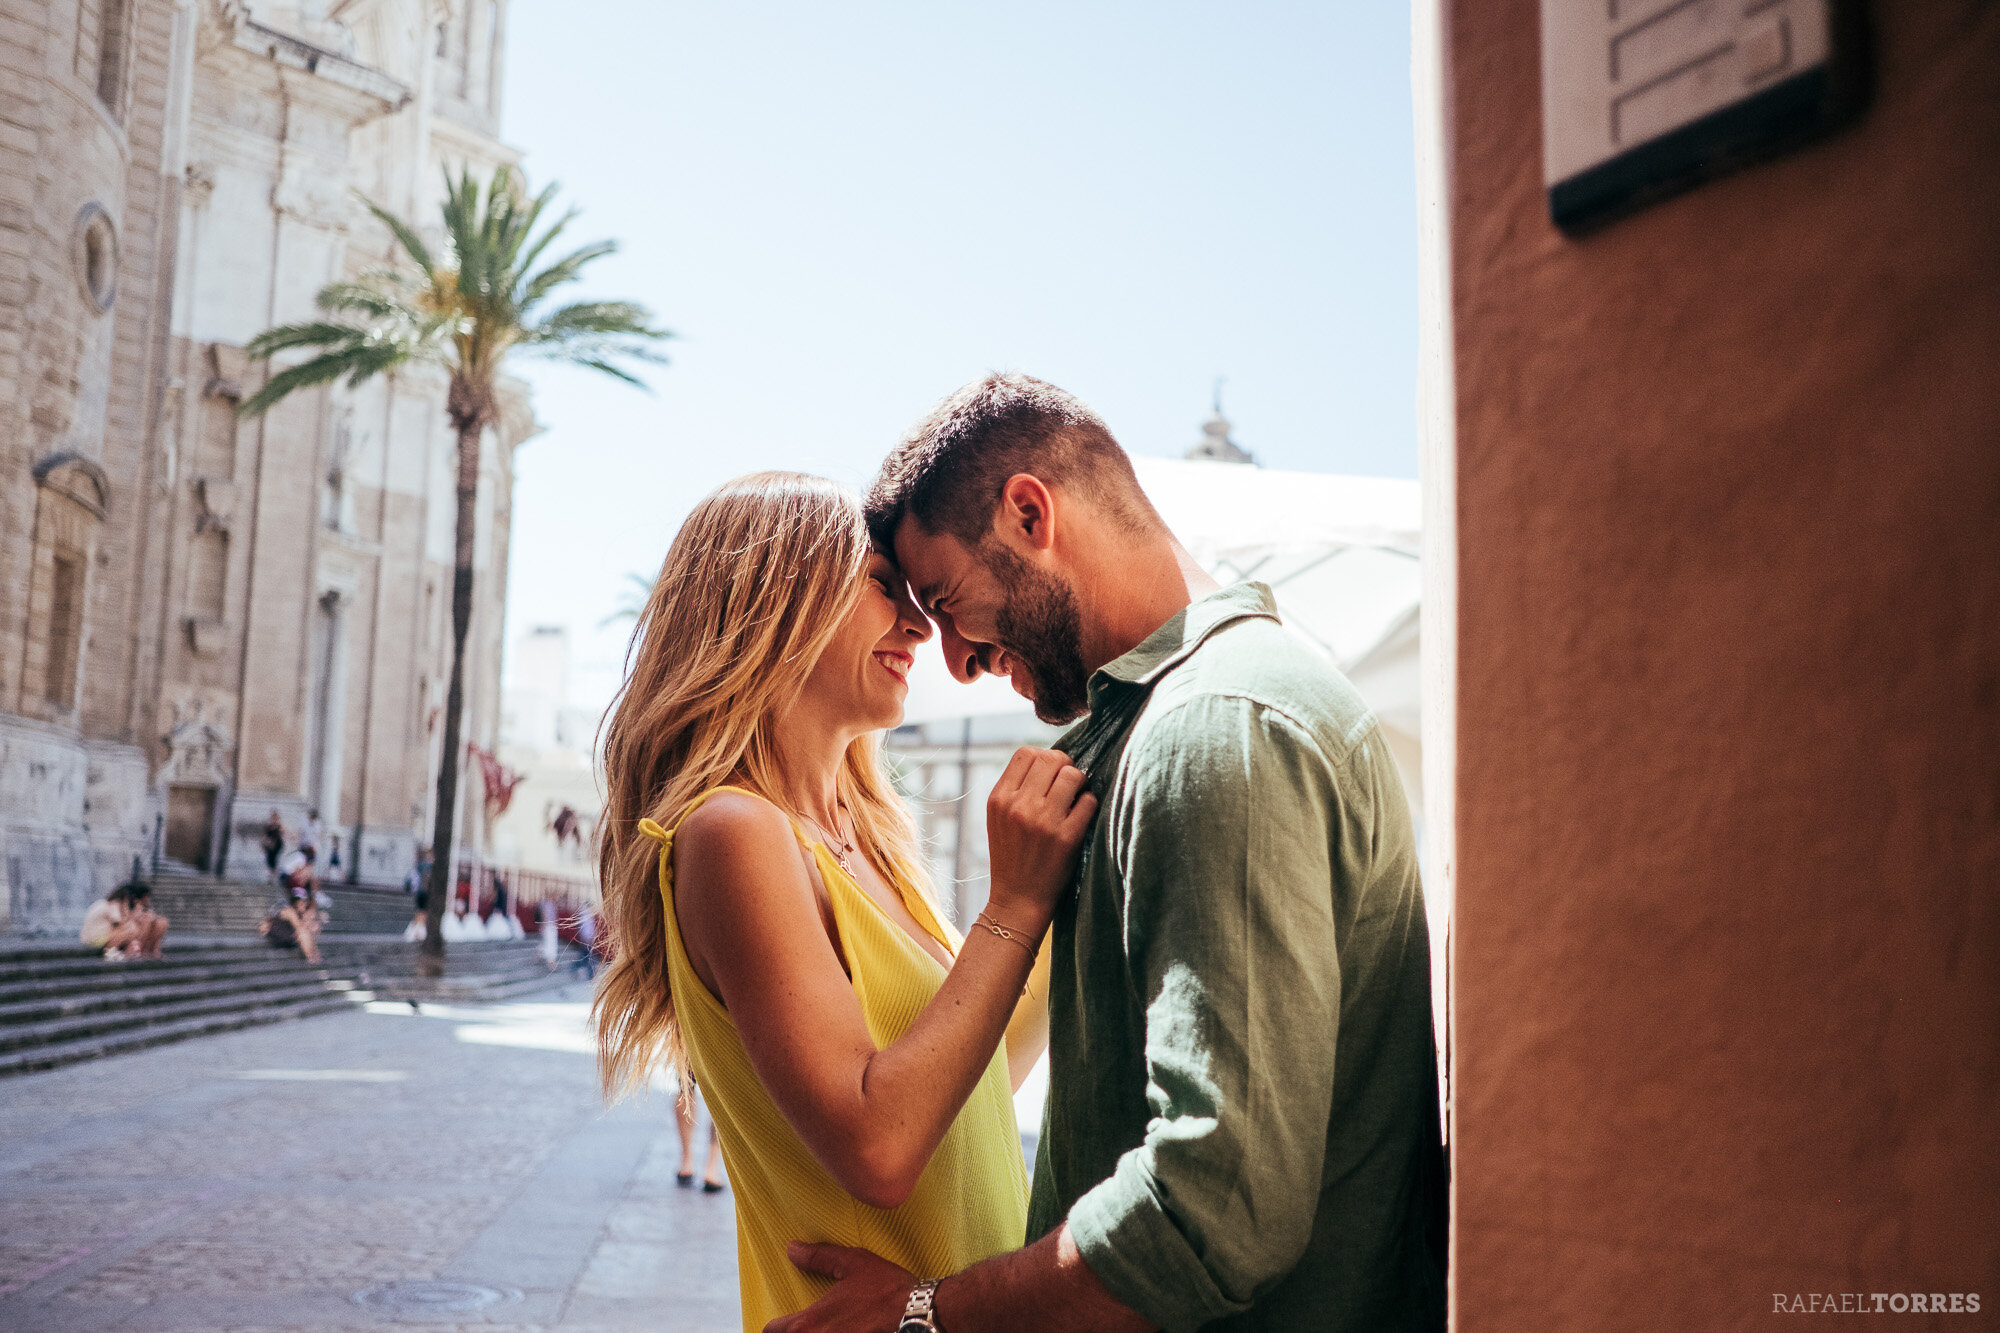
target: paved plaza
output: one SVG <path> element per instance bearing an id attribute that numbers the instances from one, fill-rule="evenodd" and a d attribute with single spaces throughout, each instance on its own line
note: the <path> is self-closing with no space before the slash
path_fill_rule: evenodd
<path id="1" fill-rule="evenodd" d="M 675 1187 L 679 1147 L 668 1093 L 603 1111 L 584 1025 L 586 991 L 577 985 L 541 1001 L 479 1006 L 359 1005 L 350 1013 L 262 1027 L 0 1082 L 0 1327 L 12 1330 L 298 1330 L 420 1326 L 492 1329 L 733 1330 L 739 1327 L 731 1197 Z"/>

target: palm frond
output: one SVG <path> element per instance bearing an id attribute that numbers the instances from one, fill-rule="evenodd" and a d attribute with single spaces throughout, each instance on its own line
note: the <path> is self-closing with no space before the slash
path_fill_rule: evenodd
<path id="1" fill-rule="evenodd" d="M 541 216 L 553 199 L 557 187 L 551 183 L 534 201 L 532 217 L 520 233 L 525 250 L 518 250 L 509 258 L 508 265 L 517 280 L 532 271 L 544 250 L 567 226 L 577 215 L 577 209 L 569 209 L 538 236 L 531 239 L 532 228 L 539 224 Z"/>
<path id="2" fill-rule="evenodd" d="M 526 282 L 518 305 L 524 312 L 530 310 L 555 288 L 576 279 L 581 268 L 594 260 L 615 253 L 618 247 L 616 241 L 604 240 L 585 245 L 555 261 Z"/>
<path id="3" fill-rule="evenodd" d="M 542 343 L 559 341 L 579 335 L 626 336 L 638 338 L 661 339 L 673 336 L 668 331 L 652 326 L 650 312 L 637 303 L 618 301 L 580 301 L 558 308 L 528 330 L 524 342 Z"/>
<path id="4" fill-rule="evenodd" d="M 413 228 L 398 216 L 357 191 L 356 195 L 374 216 L 386 226 L 418 269 L 428 278 L 435 272 L 435 263 L 430 250 Z"/>
<path id="5" fill-rule="evenodd" d="M 541 215 L 552 201 L 556 187 L 552 184 L 533 197 L 516 201 L 503 247 L 499 256 L 501 270 L 509 274 L 518 273 L 520 254 L 539 223 Z"/>
<path id="6" fill-rule="evenodd" d="M 349 359 L 352 367 L 347 373 L 347 383 L 350 388 L 356 387 L 374 376 L 415 359 L 412 344 L 384 340 L 369 342 L 356 349 Z"/>
<path id="7" fill-rule="evenodd" d="M 395 343 L 354 343 L 327 352 L 276 373 L 255 393 L 238 405 L 237 414 L 242 417 L 259 416 L 288 395 L 301 389 L 325 384 L 346 377 L 351 386 L 404 360 Z"/>
<path id="8" fill-rule="evenodd" d="M 325 285 L 316 298 L 325 319 L 270 329 L 252 343 L 253 354 L 265 358 L 284 352 L 310 352 L 306 361 L 279 371 L 242 407 L 245 414 L 261 413 L 291 392 L 345 378 L 351 386 L 408 361 L 434 362 L 471 383 L 489 386 L 512 350 L 591 368 L 637 387 L 645 387 L 629 366 L 665 362 L 649 345 L 669 336 L 637 302 L 602 300 L 574 301 L 536 320 L 529 316 L 554 290 L 577 279 L 585 265 L 618 249 L 609 239 L 579 247 L 537 271 L 536 267 L 576 216 L 573 209 L 547 223 L 558 192 L 553 184 L 530 196 L 518 172 L 503 164 L 482 181 L 463 165 L 443 170 L 442 242 L 430 247 L 413 227 L 388 210 L 364 199 L 371 213 L 387 226 L 415 267 L 387 265 Z"/>
<path id="9" fill-rule="evenodd" d="M 621 603 L 618 608 L 599 622 L 598 628 L 602 629 L 624 620 L 637 621 L 650 599 L 655 582 L 636 572 L 629 572 L 625 575 L 628 586 L 626 600 Z"/>
<path id="10" fill-rule="evenodd" d="M 643 380 L 626 370 L 599 356 L 565 353 L 560 353 L 553 358 L 573 365 L 596 370 L 622 382 L 650 393 L 652 388 Z"/>
<path id="11" fill-rule="evenodd" d="M 246 353 L 251 359 L 262 360 L 280 352 L 305 348 L 330 349 L 353 341 L 361 337 L 361 331 L 350 325 L 322 321 L 274 327 L 255 337 L 246 346 Z"/>
<path id="12" fill-rule="evenodd" d="M 423 316 L 399 293 L 384 290 L 381 282 L 363 281 L 338 281 L 324 286 L 316 297 L 316 304 L 327 313 L 351 313 L 384 320 L 420 320 Z"/>

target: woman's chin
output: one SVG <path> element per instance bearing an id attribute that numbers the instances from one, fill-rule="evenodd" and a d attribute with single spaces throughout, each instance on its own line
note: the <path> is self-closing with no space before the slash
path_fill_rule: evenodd
<path id="1" fill-rule="evenodd" d="M 900 684 L 892 689 L 891 693 L 880 701 L 875 724 L 877 729 L 888 730 L 901 726 L 905 715 L 908 690 L 907 684 Z"/>

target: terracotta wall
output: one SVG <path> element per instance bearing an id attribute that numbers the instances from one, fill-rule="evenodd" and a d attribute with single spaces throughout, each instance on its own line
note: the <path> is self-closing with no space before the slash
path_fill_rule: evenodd
<path id="1" fill-rule="evenodd" d="M 1459 684 L 1455 957 L 1456 1327 L 1467 1330 L 1721 1329 L 1770 1325 L 1774 1293 L 1982 1293 L 1982 1315 L 1903 1316 L 1894 1327 L 2000 1325 L 2000 404 L 2000 6 L 1975 0 L 1876 0 L 1876 96 L 1862 121 L 1836 138 L 1657 206 L 1578 243 L 1552 230 L 1542 201 L 1536 0 L 1446 0 L 1458 448 Z"/>

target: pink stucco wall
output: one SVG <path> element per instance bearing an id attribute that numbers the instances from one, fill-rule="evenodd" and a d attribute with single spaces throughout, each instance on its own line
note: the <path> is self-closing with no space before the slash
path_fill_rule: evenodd
<path id="1" fill-rule="evenodd" d="M 1983 1292 L 1981 1316 L 1904 1316 L 1894 1327 L 2000 1325 L 2000 5 L 1971 0 L 1881 0 L 1873 5 L 1877 92 L 1859 124 L 1822 144 L 1716 182 L 1575 242 L 1551 228 L 1542 197 L 1536 0 L 1446 0 L 1458 452 L 1459 631 L 1455 962 L 1455 1326 L 1467 1330 L 1718 1329 L 1771 1326 L 1774 1293 Z"/>

